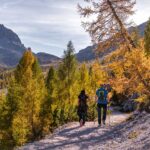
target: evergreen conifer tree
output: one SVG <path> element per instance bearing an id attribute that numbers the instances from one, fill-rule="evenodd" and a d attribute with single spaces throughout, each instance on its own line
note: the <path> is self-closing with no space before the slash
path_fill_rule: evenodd
<path id="1" fill-rule="evenodd" d="M 67 50 L 63 52 L 65 53 L 64 54 L 62 66 L 62 75 L 63 73 L 65 78 L 64 81 L 66 93 L 66 101 L 67 99 L 70 104 L 71 102 L 71 92 L 73 92 L 73 89 L 72 88 L 74 84 L 76 79 L 75 74 L 76 76 L 76 71 L 77 63 L 74 53 L 75 51 L 73 45 L 71 41 L 70 40 L 67 46 Z"/>
<path id="2" fill-rule="evenodd" d="M 66 119 L 66 121 L 71 119 L 71 115 L 72 116 L 70 111 L 74 110 L 70 107 L 74 107 L 76 98 L 77 94 L 77 87 L 76 89 L 77 83 L 77 76 L 76 78 L 77 72 L 76 73 L 77 67 L 77 62 L 74 53 L 75 51 L 73 45 L 71 41 L 70 40 L 67 46 L 67 50 L 65 51 L 64 52 L 63 61 L 62 59 L 62 64 L 60 64 L 58 71 L 58 81 L 59 79 L 58 88 L 58 97 L 61 103 L 62 104 L 60 104 L 63 109 L 66 109 L 64 110 L 66 114 L 65 121 Z"/>

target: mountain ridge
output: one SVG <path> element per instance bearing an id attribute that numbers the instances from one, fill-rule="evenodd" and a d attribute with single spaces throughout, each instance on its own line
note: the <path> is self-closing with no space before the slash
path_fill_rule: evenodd
<path id="1" fill-rule="evenodd" d="M 10 29 L 1 24 L 0 25 L 0 65 L 2 66 L 9 67 L 13 67 L 17 65 L 25 50 L 27 49 L 21 41 L 18 35 Z M 75 54 L 78 61 L 80 62 L 87 61 L 91 61 L 96 58 L 96 54 L 94 52 L 94 47 L 96 46 L 87 46 L 86 48 L 82 49 L 77 53 Z M 41 65 L 49 64 L 55 62 L 60 61 L 61 59 L 60 57 L 50 54 L 42 52 L 40 52 L 36 54 L 34 53 L 37 57 Z M 144 36 L 144 32 L 147 22 L 145 22 L 141 24 L 137 26 L 136 26 L 138 30 L 140 36 L 142 37 Z M 115 50 L 115 48 L 110 48 L 108 50 L 97 55 L 100 58 L 102 58 L 109 53 Z M 133 32 L 132 31 L 135 27 L 133 27 L 133 26 L 129 28 L 129 32 Z"/>
<path id="2" fill-rule="evenodd" d="M 96 54 L 94 54 L 94 46 L 89 46 L 79 51 L 76 55 L 77 59 L 81 62 L 86 61 L 90 61 L 96 58 Z M 144 36 L 144 32 L 147 22 L 147 21 L 143 23 L 138 25 L 139 26 L 133 26 L 128 29 L 130 33 L 135 29 L 139 30 L 138 31 L 139 36 L 142 37 Z M 116 49 L 114 48 L 110 49 L 109 49 L 105 52 L 100 53 L 99 56 L 101 58 L 102 58 L 108 54 L 110 52 Z"/>
<path id="3" fill-rule="evenodd" d="M 9 67 L 13 67 L 17 65 L 20 59 L 27 48 L 22 43 L 18 35 L 10 29 L 6 27 L 2 24 L 0 24 L 0 66 Z M 51 62 L 60 60 L 60 58 L 56 56 L 49 54 L 40 52 L 36 54 L 34 53 L 37 57 L 39 61 L 41 64 L 42 65 L 46 63 L 53 63 Z M 47 61 L 44 60 L 46 59 Z"/>

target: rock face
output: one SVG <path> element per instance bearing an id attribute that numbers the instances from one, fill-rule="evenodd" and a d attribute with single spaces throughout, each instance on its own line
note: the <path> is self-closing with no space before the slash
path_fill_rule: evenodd
<path id="1" fill-rule="evenodd" d="M 111 100 L 112 100 L 111 103 L 111 105 L 117 107 L 115 106 L 119 107 L 119 110 L 126 113 L 135 111 L 138 107 L 139 109 L 139 104 L 136 99 L 139 97 L 138 93 L 133 93 L 133 94 L 129 96 L 121 94 L 117 94 L 114 90 L 113 96 Z"/>
<path id="2" fill-rule="evenodd" d="M 129 99 L 129 100 L 123 103 L 122 110 L 124 112 L 132 112 L 136 110 L 137 106 L 137 102 L 133 99 Z"/>
<path id="3" fill-rule="evenodd" d="M 0 25 L 0 66 L 2 66 L 13 67 L 17 65 L 25 50 L 26 50 L 25 46 L 24 46 L 16 33 L 15 33 L 11 30 L 7 28 L 3 25 Z M 60 60 L 60 58 L 56 56 L 44 53 L 38 53 L 37 55 L 35 54 L 39 60 L 41 64 L 48 64 L 55 61 Z"/>
<path id="4" fill-rule="evenodd" d="M 77 60 L 80 62 L 93 60 L 96 56 L 94 52 L 94 46 L 88 46 L 88 47 L 79 51 L 76 55 Z"/>
<path id="5" fill-rule="evenodd" d="M 138 102 L 135 100 L 140 96 L 136 93 L 134 93 L 134 94 L 130 96 L 127 100 L 124 101 L 121 105 L 122 109 L 121 107 L 121 111 L 126 112 L 132 112 L 136 110 L 138 106 Z"/>
<path id="6" fill-rule="evenodd" d="M 11 30 L 5 27 L 3 26 L 5 25 L 0 25 L 0 64 L 6 66 L 13 66 L 17 64 L 20 58 L 21 58 L 23 53 L 25 49 L 24 45 L 22 44 L 20 39 L 19 38 L 16 33 L 15 33 Z"/>
<path id="7" fill-rule="evenodd" d="M 136 28 L 138 28 L 139 34 L 142 38 L 144 35 L 144 31 L 146 27 L 147 23 L 148 22 L 146 22 L 141 24 Z"/>
<path id="8" fill-rule="evenodd" d="M 76 57 L 79 62 L 90 61 L 91 61 L 97 57 L 102 58 L 116 49 L 115 47 L 109 49 L 104 52 L 98 53 L 100 54 L 95 54 L 94 50 L 95 52 L 95 46 L 88 46 L 88 47 L 84 49 L 79 51 L 76 55 Z"/>

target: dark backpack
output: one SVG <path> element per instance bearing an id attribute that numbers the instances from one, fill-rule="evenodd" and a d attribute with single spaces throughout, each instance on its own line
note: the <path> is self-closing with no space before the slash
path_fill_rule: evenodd
<path id="1" fill-rule="evenodd" d="M 85 114 L 87 111 L 87 100 L 88 96 L 84 94 L 80 94 L 78 97 L 79 99 L 78 112 L 77 110 L 78 115 L 84 112 Z"/>
<path id="2" fill-rule="evenodd" d="M 79 105 L 82 106 L 86 106 L 87 101 L 86 103 L 86 101 L 88 97 L 86 95 L 80 94 L 78 98 L 79 98 Z"/>

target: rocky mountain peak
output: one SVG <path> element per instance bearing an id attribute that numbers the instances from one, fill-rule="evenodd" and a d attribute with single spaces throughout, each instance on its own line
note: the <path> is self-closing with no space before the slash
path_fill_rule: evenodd
<path id="1" fill-rule="evenodd" d="M 17 34 L 10 29 L 9 29 L 2 24 L 0 24 L 0 63 L 2 66 L 6 66 L 13 67 L 17 65 L 25 50 L 31 50 L 31 48 L 25 48 Z M 48 54 L 44 53 L 38 53 L 37 55 L 35 54 L 39 60 L 40 63 L 43 64 L 48 64 L 53 62 L 57 60 L 60 60 L 60 58 L 53 55 Z"/>
<path id="2" fill-rule="evenodd" d="M 25 49 L 24 45 L 21 43 L 21 41 L 16 33 L 11 30 L 7 28 L 2 24 L 0 24 L 0 47 L 2 48 L 14 50 L 18 50 L 18 49 L 22 51 L 22 53 Z"/>

